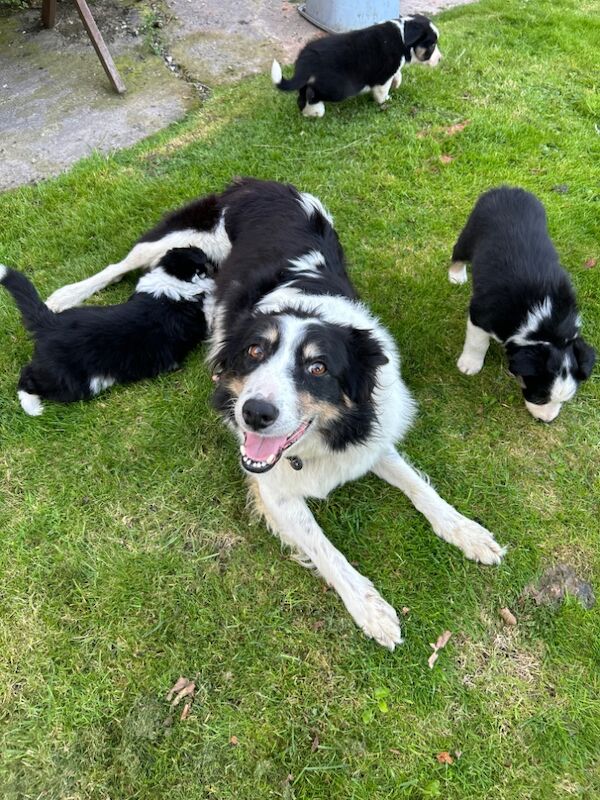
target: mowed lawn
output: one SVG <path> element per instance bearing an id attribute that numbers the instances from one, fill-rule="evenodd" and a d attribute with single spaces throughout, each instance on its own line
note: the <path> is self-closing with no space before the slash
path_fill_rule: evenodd
<path id="1" fill-rule="evenodd" d="M 557 607 L 540 607 L 520 595 L 549 565 L 567 564 L 600 589 L 600 368 L 550 427 L 532 420 L 495 344 L 479 377 L 465 378 L 454 367 L 462 346 L 469 288 L 449 286 L 446 272 L 453 243 L 479 192 L 505 181 L 535 191 L 547 208 L 552 236 L 577 288 L 587 339 L 600 347 L 600 133 L 597 58 L 600 47 L 600 3 L 595 0 L 487 0 L 439 16 L 444 60 L 438 70 L 411 67 L 384 112 L 365 96 L 328 109 L 323 121 L 307 121 L 298 114 L 294 97 L 274 92 L 267 75 L 219 90 L 183 123 L 114 158 L 92 157 L 59 179 L 0 196 L 0 261 L 26 270 L 44 295 L 121 258 L 139 235 L 166 211 L 241 174 L 292 182 L 322 198 L 333 213 L 357 288 L 399 342 L 405 379 L 419 403 L 420 416 L 402 448 L 452 504 L 487 525 L 510 550 L 500 568 L 478 567 L 438 539 L 402 494 L 372 477 L 346 486 L 313 508 L 329 537 L 398 609 L 408 609 L 403 621 L 406 642 L 392 654 L 361 636 L 334 593 L 287 557 L 276 539 L 248 516 L 236 445 L 210 408 L 211 382 L 200 349 L 180 371 L 152 382 L 112 390 L 92 403 L 48 407 L 42 418 L 27 418 L 18 406 L 15 381 L 32 350 L 10 297 L 0 292 L 0 738 L 0 794 L 4 800 L 143 800 L 381 799 L 510 800 L 600 797 L 600 611 L 584 609 L 573 597 Z M 164 695 L 181 674 L 196 681 L 196 697 L 188 719 L 170 710 Z M 432 670 L 427 667 L 430 645 L 447 628 L 453 635 Z M 126 297 L 135 283 L 133 277 L 95 299 L 109 304 Z M 519 624 L 508 629 L 498 615 L 504 605 L 513 609 Z M 454 763 L 437 762 L 448 751 Z"/>

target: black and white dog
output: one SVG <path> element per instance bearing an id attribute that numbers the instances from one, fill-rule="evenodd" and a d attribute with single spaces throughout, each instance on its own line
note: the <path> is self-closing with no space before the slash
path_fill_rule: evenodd
<path id="1" fill-rule="evenodd" d="M 18 384 L 18 394 L 23 410 L 34 417 L 43 413 L 43 399 L 66 403 L 93 397 L 110 386 L 146 379 L 177 368 L 189 352 L 207 336 L 205 304 L 213 303 L 214 283 L 211 276 L 213 268 L 202 251 L 195 248 L 171 249 L 163 255 L 158 266 L 139 280 L 135 292 L 127 302 L 115 306 L 73 308 L 61 314 L 54 313 L 40 299 L 34 287 L 23 274 L 0 265 L 0 282 L 12 295 L 22 315 L 24 324 L 34 338 L 34 354 L 31 362 L 23 368 Z"/>
<path id="2" fill-rule="evenodd" d="M 47 301 L 57 310 L 78 301 L 132 269 L 154 264 L 173 243 L 199 246 L 218 263 L 209 358 L 214 370 L 216 405 L 239 442 L 242 467 L 249 480 L 256 506 L 274 532 L 295 551 L 301 564 L 314 567 L 337 592 L 361 630 L 391 650 L 402 640 L 397 613 L 329 541 L 308 509 L 307 497 L 324 498 L 338 486 L 370 471 L 402 490 L 428 519 L 437 535 L 460 548 L 467 557 L 486 564 L 498 564 L 504 552 L 487 530 L 463 516 L 440 497 L 428 482 L 399 455 L 394 446 L 404 435 L 415 416 L 415 405 L 400 376 L 398 354 L 391 336 L 358 299 L 348 277 L 343 252 L 329 215 L 318 199 L 289 185 L 242 178 L 220 195 L 203 198 L 174 213 L 141 240 L 124 260 L 80 284 L 63 288 Z"/>
<path id="3" fill-rule="evenodd" d="M 535 418 L 549 422 L 557 417 L 563 403 L 575 395 L 579 383 L 588 378 L 595 362 L 595 352 L 580 336 L 581 321 L 573 288 L 549 237 L 544 207 L 535 196 L 519 188 L 499 187 L 480 196 L 454 247 L 449 275 L 451 283 L 464 283 L 467 279 L 465 262 L 472 263 L 473 289 L 464 347 L 456 366 L 465 374 L 473 375 L 481 370 L 491 337 L 501 342 L 506 349 L 510 371 L 521 384 L 526 407 Z"/>
<path id="4" fill-rule="evenodd" d="M 271 72 L 272 82 L 282 91 L 298 91 L 298 106 L 306 117 L 322 117 L 325 112 L 324 102 L 337 102 L 370 91 L 378 104 L 382 104 L 388 99 L 390 89 L 398 88 L 402 79 L 402 69 L 405 63 L 425 63 L 436 67 L 442 56 L 437 44 L 439 33 L 435 25 L 423 14 L 399 18 L 347 33 L 330 35 L 307 44 L 301 51 L 296 61 L 294 77 L 284 80 L 279 63 L 274 59 Z"/>

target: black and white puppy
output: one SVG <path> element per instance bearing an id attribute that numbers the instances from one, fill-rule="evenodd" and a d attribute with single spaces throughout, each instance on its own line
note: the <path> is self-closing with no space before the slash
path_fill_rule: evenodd
<path id="1" fill-rule="evenodd" d="M 442 56 L 437 44 L 440 32 L 426 16 L 418 14 L 399 18 L 347 33 L 330 35 L 308 43 L 301 51 L 296 61 L 294 77 L 284 80 L 279 63 L 274 59 L 271 72 L 272 82 L 282 91 L 298 91 L 298 106 L 306 117 L 322 117 L 325 112 L 324 102 L 337 102 L 370 91 L 378 105 L 387 101 L 390 89 L 398 88 L 402 79 L 402 69 L 405 63 L 425 63 L 436 67 Z"/>
<path id="2" fill-rule="evenodd" d="M 370 471 L 402 490 L 426 517 L 439 537 L 457 546 L 469 558 L 487 564 L 499 563 L 504 551 L 485 528 L 463 516 L 439 496 L 427 480 L 401 457 L 394 446 L 409 428 L 415 413 L 414 403 L 400 375 L 398 352 L 389 333 L 358 299 L 346 272 L 345 257 L 328 212 L 318 199 L 289 185 L 242 178 L 220 195 L 203 198 L 170 215 L 138 243 L 125 259 L 79 285 L 64 288 L 47 302 L 55 307 L 79 300 L 130 270 L 152 264 L 173 241 L 199 245 L 217 264 L 209 360 L 214 367 L 215 403 L 240 446 L 241 466 L 248 479 L 255 503 L 272 530 L 295 551 L 301 564 L 314 567 L 337 592 L 357 624 L 371 638 L 391 649 L 402 640 L 397 612 L 329 541 L 308 508 L 307 498 L 325 498 L 333 489 Z"/>
<path id="3" fill-rule="evenodd" d="M 544 207 L 534 195 L 519 188 L 500 187 L 483 194 L 478 200 L 454 247 L 449 275 L 451 283 L 464 283 L 467 279 L 465 261 L 472 264 L 473 286 L 464 349 L 456 365 L 463 374 L 473 375 L 481 370 L 491 337 L 501 342 L 506 349 L 510 371 L 521 384 L 526 407 L 534 417 L 549 423 L 557 417 L 563 403 L 574 396 L 579 384 L 590 376 L 595 360 L 595 351 L 580 336 L 581 321 L 573 288 L 549 236 Z"/>
<path id="4" fill-rule="evenodd" d="M 43 413 L 43 400 L 67 403 L 92 397 L 110 386 L 146 379 L 177 368 L 189 352 L 207 336 L 206 313 L 210 312 L 214 282 L 210 276 L 214 269 L 200 249 L 171 249 L 163 255 L 158 266 L 139 280 L 135 292 L 127 302 L 114 306 L 73 308 L 57 315 L 42 302 L 30 281 L 21 273 L 0 265 L 0 282 L 11 293 L 34 340 L 34 357 L 22 370 L 18 384 L 18 396 L 23 410 L 34 417 Z"/>

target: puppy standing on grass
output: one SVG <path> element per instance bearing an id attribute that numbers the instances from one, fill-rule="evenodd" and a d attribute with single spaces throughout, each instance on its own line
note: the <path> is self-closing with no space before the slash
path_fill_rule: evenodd
<path id="1" fill-rule="evenodd" d="M 13 296 L 22 315 L 24 324 L 34 338 L 35 346 L 32 361 L 23 368 L 18 384 L 18 395 L 23 409 L 28 415 L 37 416 L 43 413 L 43 399 L 65 403 L 90 398 L 116 383 L 126 383 L 153 377 L 163 372 L 176 369 L 189 352 L 207 336 L 206 314 L 210 313 L 211 297 L 213 291 L 212 268 L 202 250 L 195 248 L 177 248 L 166 253 L 157 267 L 140 279 L 135 292 L 127 302 L 115 306 L 73 308 L 56 315 L 45 305 L 28 279 L 20 273 L 0 264 L 0 282 Z"/>
<path id="2" fill-rule="evenodd" d="M 439 33 L 435 25 L 424 15 L 414 15 L 384 22 L 370 27 L 341 34 L 331 35 L 311 42 L 302 49 L 295 63 L 295 74 L 290 80 L 283 79 L 280 64 L 274 59 L 271 72 L 272 82 L 283 91 L 298 91 L 298 106 L 306 117 L 322 117 L 325 112 L 324 102 L 336 102 L 370 91 L 378 105 L 387 101 L 390 89 L 398 88 L 402 79 L 401 71 L 405 63 L 426 63 L 433 67 L 439 63 L 442 55 L 437 45 Z"/>
<path id="3" fill-rule="evenodd" d="M 489 191 L 480 197 L 454 247 L 449 276 L 451 283 L 464 283 L 467 279 L 465 261 L 471 262 L 473 274 L 473 291 L 463 352 L 456 365 L 463 374 L 473 375 L 481 370 L 491 337 L 504 344 L 509 361 L 509 370 L 521 383 L 526 407 L 534 417 L 548 423 L 557 417 L 563 403 L 574 396 L 580 382 L 588 378 L 595 362 L 595 351 L 579 336 L 581 324 L 573 288 L 549 237 L 544 207 L 535 196 L 519 188 L 500 187 Z"/>

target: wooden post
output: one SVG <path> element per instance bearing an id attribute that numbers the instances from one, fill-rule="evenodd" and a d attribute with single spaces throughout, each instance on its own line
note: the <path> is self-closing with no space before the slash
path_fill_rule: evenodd
<path id="1" fill-rule="evenodd" d="M 55 23 L 57 0 L 43 0 L 42 11 L 42 23 L 45 28 L 50 28 L 54 27 Z"/>
<path id="2" fill-rule="evenodd" d="M 126 90 L 126 86 L 121 78 L 87 4 L 85 0 L 74 0 L 76 6 L 80 17 L 106 73 L 114 89 L 119 93 L 124 93 Z M 56 6 L 56 0 L 44 0 L 44 5 L 48 4 Z"/>

